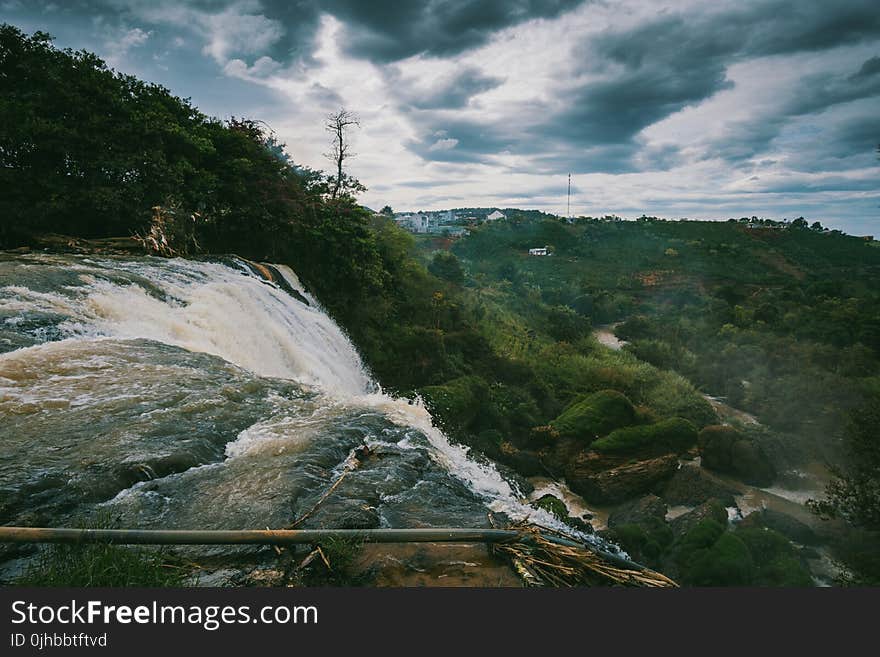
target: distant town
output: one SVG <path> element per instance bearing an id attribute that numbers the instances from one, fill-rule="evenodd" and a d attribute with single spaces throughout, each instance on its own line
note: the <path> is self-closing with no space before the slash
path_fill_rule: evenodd
<path id="1" fill-rule="evenodd" d="M 393 217 L 396 223 L 402 228 L 416 234 L 433 234 L 454 237 L 459 237 L 467 233 L 468 228 L 483 223 L 507 218 L 504 213 L 496 209 L 468 209 L 466 210 L 453 210 L 422 212 L 393 213 Z"/>
<path id="2" fill-rule="evenodd" d="M 413 234 L 435 235 L 456 238 L 466 235 L 470 229 L 482 224 L 509 218 L 513 220 L 554 218 L 574 224 L 584 222 L 610 222 L 627 221 L 618 215 L 607 215 L 600 217 L 579 216 L 566 218 L 536 210 L 485 208 L 463 208 L 446 210 L 407 212 L 394 212 L 388 205 L 376 214 L 393 218 L 397 225 Z M 818 220 L 811 224 L 801 216 L 791 221 L 787 219 L 777 220 L 753 216 L 727 219 L 730 223 L 738 223 L 751 230 L 782 230 L 790 228 L 805 228 L 824 234 L 842 234 L 841 230 L 826 228 Z M 663 222 L 671 220 L 654 216 L 643 215 L 633 220 L 637 222 Z M 532 249 L 530 255 L 551 255 L 544 249 Z M 875 242 L 873 235 L 858 235 L 867 242 Z M 688 221 L 687 217 L 671 221 Z"/>

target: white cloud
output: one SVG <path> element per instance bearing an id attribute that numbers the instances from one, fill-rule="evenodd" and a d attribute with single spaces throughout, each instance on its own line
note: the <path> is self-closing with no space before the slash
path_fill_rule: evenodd
<path id="1" fill-rule="evenodd" d="M 429 147 L 429 151 L 444 151 L 453 149 L 458 144 L 458 140 L 453 138 L 446 138 L 442 139 L 439 139 L 435 142 Z"/>
<path id="2" fill-rule="evenodd" d="M 128 54 L 133 49 L 142 46 L 147 43 L 152 35 L 152 31 L 147 31 L 138 27 L 130 28 L 125 27 L 113 30 L 110 30 L 104 44 L 105 59 L 110 66 L 116 68 L 123 68 Z"/>

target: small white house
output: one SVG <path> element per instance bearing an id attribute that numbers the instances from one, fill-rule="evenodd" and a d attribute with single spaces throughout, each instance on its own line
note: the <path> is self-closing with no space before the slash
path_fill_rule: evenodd
<path id="1" fill-rule="evenodd" d="M 551 255 L 550 251 L 549 251 L 548 247 L 541 247 L 537 248 L 529 248 L 529 256 L 547 256 Z"/>
<path id="2" fill-rule="evenodd" d="M 486 221 L 492 221 L 506 218 L 506 215 L 497 210 L 495 210 L 490 214 L 486 216 Z"/>

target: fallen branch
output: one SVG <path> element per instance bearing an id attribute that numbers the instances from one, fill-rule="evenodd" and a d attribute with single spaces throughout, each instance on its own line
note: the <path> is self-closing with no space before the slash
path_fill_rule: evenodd
<path id="1" fill-rule="evenodd" d="M 290 529 L 294 529 L 312 515 L 320 506 L 335 490 L 345 478 L 350 473 L 358 468 L 362 460 L 369 456 L 370 452 L 369 448 L 364 444 L 353 450 L 349 455 L 344 463 L 344 468 L 342 473 L 308 511 L 300 516 L 290 525 L 285 528 Z"/>
<path id="2" fill-rule="evenodd" d="M 516 571 L 528 586 L 549 586 L 564 587 L 606 585 L 615 585 L 649 587 L 677 587 L 676 583 L 664 575 L 610 554 L 593 550 L 543 528 L 523 524 L 513 527 L 521 533 L 520 540 L 493 544 L 493 551 L 510 559 Z"/>

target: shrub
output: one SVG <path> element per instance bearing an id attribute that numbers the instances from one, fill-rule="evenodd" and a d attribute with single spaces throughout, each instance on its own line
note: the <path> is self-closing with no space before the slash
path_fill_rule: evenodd
<path id="1" fill-rule="evenodd" d="M 460 285 L 464 282 L 465 275 L 458 258 L 452 253 L 444 251 L 440 251 L 435 254 L 428 268 L 429 271 L 437 277 L 452 283 Z"/>
<path id="2" fill-rule="evenodd" d="M 484 380 L 476 376 L 465 376 L 453 380 L 441 385 L 424 387 L 419 391 L 432 414 L 439 418 L 444 426 L 452 429 L 463 430 L 475 420 L 489 396 L 488 386 Z"/>

